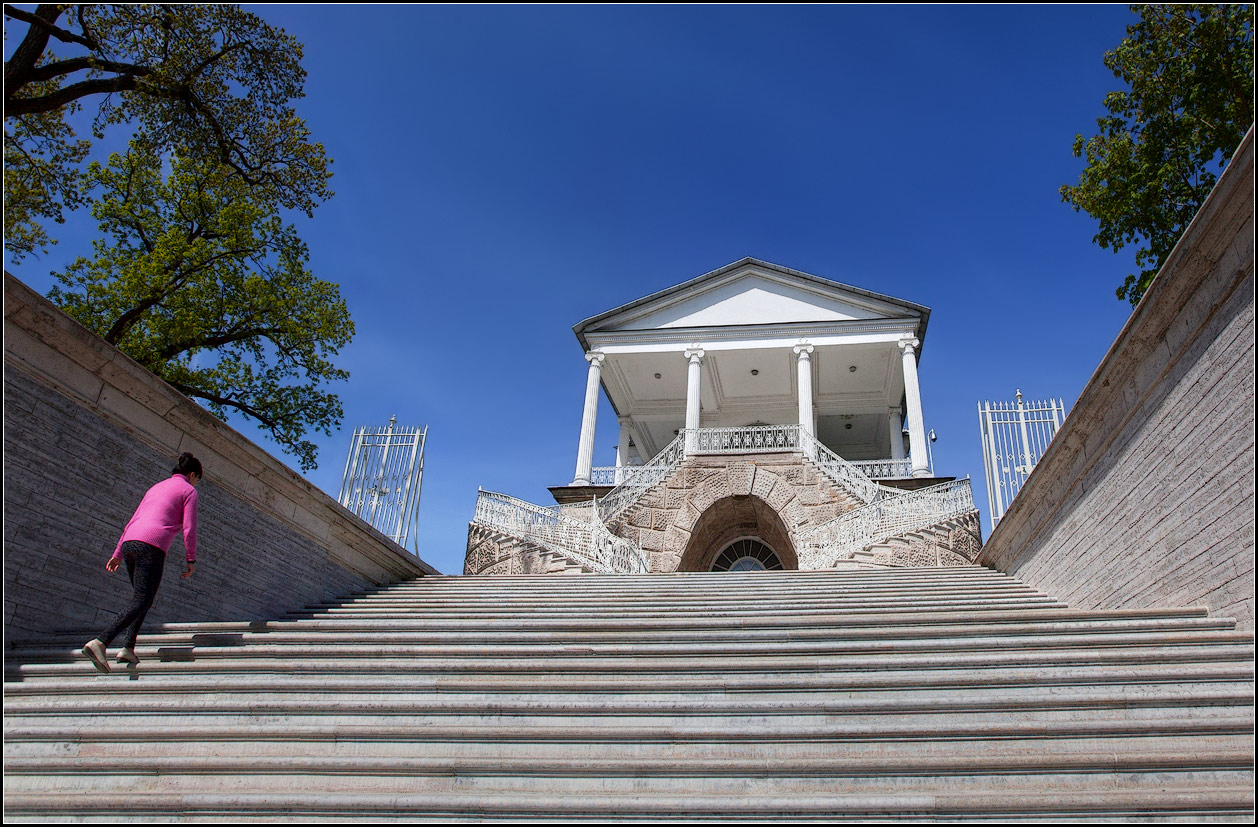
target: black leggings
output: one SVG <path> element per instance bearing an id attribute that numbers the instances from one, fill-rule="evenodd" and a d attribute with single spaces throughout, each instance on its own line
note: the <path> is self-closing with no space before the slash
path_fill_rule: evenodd
<path id="1" fill-rule="evenodd" d="M 99 638 L 107 647 L 120 632 L 124 631 L 123 648 L 134 648 L 138 633 L 147 613 L 153 604 L 162 576 L 166 554 L 161 549 L 140 541 L 127 541 L 122 546 L 122 554 L 134 591 L 131 602 Z"/>

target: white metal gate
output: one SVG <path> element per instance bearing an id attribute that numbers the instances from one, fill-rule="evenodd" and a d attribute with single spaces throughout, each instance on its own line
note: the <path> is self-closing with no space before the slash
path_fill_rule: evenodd
<path id="1" fill-rule="evenodd" d="M 982 402 L 978 407 L 986 482 L 993 529 L 1007 510 L 1010 503 L 1042 456 L 1066 416 L 1062 399 L 1025 403 L 1019 388 L 1014 402 Z"/>
<path id="2" fill-rule="evenodd" d="M 338 500 L 346 508 L 403 547 L 410 543 L 411 550 L 418 554 L 416 528 L 423 469 L 423 455 L 427 427 L 398 427 L 394 416 L 386 428 L 355 428 Z"/>

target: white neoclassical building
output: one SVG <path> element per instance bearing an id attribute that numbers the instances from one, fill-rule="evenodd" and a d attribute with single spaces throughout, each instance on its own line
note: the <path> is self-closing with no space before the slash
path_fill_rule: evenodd
<path id="1" fill-rule="evenodd" d="M 706 432 L 761 426 L 796 426 L 874 478 L 932 476 L 917 366 L 930 312 L 926 307 L 753 259 L 744 259 L 700 277 L 585 320 L 574 328 L 589 365 L 573 485 L 615 484 L 615 468 L 592 466 L 599 393 L 606 393 L 617 416 L 619 443 L 616 466 L 643 464 L 656 455 L 684 429 L 692 451 Z"/>
<path id="2" fill-rule="evenodd" d="M 664 571 L 739 568 L 828 568 L 857 565 L 919 565 L 969 561 L 979 548 L 978 526 L 968 481 L 934 476 L 917 370 L 930 310 L 920 305 L 749 258 L 585 320 L 573 328 L 589 364 L 572 481 L 550 488 L 558 504 L 545 508 L 482 490 L 469 535 L 467 573 L 555 570 Z M 619 439 L 612 464 L 596 465 L 595 448 L 599 426 L 615 428 Z M 600 394 L 606 394 L 617 421 L 598 422 Z"/>

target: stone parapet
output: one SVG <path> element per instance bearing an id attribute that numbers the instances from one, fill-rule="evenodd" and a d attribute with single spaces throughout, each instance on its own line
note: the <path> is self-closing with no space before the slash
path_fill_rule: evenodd
<path id="1" fill-rule="evenodd" d="M 1254 629 L 1255 489 L 1254 145 L 1252 129 L 1083 391 L 1076 405 L 982 550 L 978 563 L 1015 575 L 1077 608 L 1121 609 L 1203 604 L 1215 613 L 1235 617 L 1241 628 Z"/>
<path id="2" fill-rule="evenodd" d="M 279 461 L 66 315 L 6 272 L 4 312 L 4 629 L 7 643 L 37 639 L 59 630 L 102 629 L 130 596 L 125 575 L 106 575 L 104 564 L 145 489 L 168 475 L 175 456 L 187 450 L 199 456 L 207 472 L 200 491 L 199 565 L 195 577 L 180 579 L 175 561 L 182 558 L 182 544 L 176 542 L 162 589 L 149 617 L 151 624 L 177 620 L 253 620 L 276 616 L 347 592 L 437 572 L 379 533 Z"/>

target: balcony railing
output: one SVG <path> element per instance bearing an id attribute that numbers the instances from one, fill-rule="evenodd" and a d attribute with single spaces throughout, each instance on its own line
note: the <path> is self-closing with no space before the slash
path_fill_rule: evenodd
<path id="1" fill-rule="evenodd" d="M 702 428 L 698 429 L 694 440 L 694 453 L 741 453 L 787 451 L 800 451 L 800 429 L 797 425 L 777 425 L 734 427 Z"/>
<path id="2" fill-rule="evenodd" d="M 911 476 L 912 466 L 911 458 L 899 459 L 849 460 L 850 464 L 854 466 L 871 479 L 896 479 L 907 478 Z"/>

